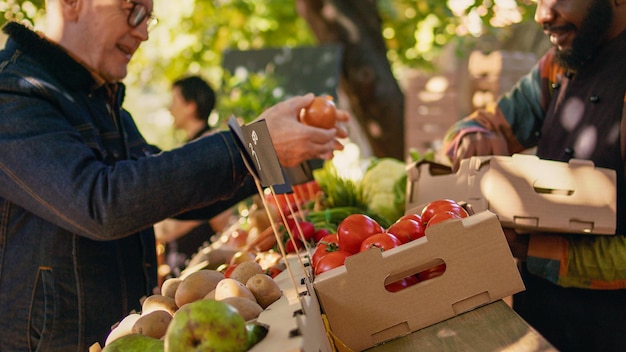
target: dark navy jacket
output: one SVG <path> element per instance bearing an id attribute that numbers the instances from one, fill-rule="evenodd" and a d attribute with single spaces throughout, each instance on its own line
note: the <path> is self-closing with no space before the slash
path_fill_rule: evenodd
<path id="1" fill-rule="evenodd" d="M 46 40 L 25 26 L 12 22 L 3 28 L 10 38 L 0 56 L 0 349 L 4 351 L 85 351 L 95 342 L 103 343 L 112 325 L 133 310 L 140 310 L 139 298 L 150 294 L 157 284 L 155 242 L 152 225 L 160 220 L 192 211 L 207 219 L 254 193 L 256 189 L 230 133 L 222 132 L 202 138 L 173 151 L 161 152 L 146 143 L 129 114 L 121 107 L 125 87 L 121 84 L 96 86 L 96 82 L 88 70 L 70 57 L 62 48 Z"/>

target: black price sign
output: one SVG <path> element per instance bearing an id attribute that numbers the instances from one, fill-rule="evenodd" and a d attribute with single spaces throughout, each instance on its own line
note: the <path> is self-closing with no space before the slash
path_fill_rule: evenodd
<path id="1" fill-rule="evenodd" d="M 253 122 L 247 125 L 239 125 L 235 117 L 231 116 L 228 124 L 231 131 L 234 134 L 241 153 L 251 173 L 258 178 L 263 187 L 284 184 L 285 182 L 282 169 L 272 143 L 265 119 L 261 119 Z"/>

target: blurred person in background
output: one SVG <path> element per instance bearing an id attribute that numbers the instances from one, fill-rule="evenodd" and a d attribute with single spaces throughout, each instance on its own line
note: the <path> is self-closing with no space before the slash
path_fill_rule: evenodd
<path id="1" fill-rule="evenodd" d="M 233 210 L 229 209 L 219 215 L 209 220 L 187 220 L 167 219 L 155 224 L 155 233 L 157 240 L 165 245 L 164 257 L 165 263 L 168 267 L 167 276 L 178 276 L 185 267 L 185 262 L 192 257 L 205 242 L 210 242 L 211 236 L 225 229 L 234 215 Z M 211 132 L 209 121 L 210 115 L 216 105 L 216 96 L 215 92 L 205 79 L 196 75 L 190 75 L 178 79 L 173 82 L 171 88 L 171 99 L 168 109 L 173 119 L 173 129 L 184 131 L 187 143 Z"/>
<path id="2" fill-rule="evenodd" d="M 572 158 L 591 160 L 597 167 L 614 169 L 617 176 L 617 232 L 613 235 L 581 235 L 554 233 L 517 234 L 513 229 L 505 229 L 513 253 L 518 258 L 526 290 L 513 297 L 513 309 L 561 351 L 626 351 L 626 188 L 625 176 L 626 144 L 626 0 L 538 0 L 535 18 L 554 45 L 512 90 L 498 99 L 495 106 L 474 113 L 451 127 L 445 139 L 445 149 L 452 162 L 453 170 L 457 170 L 462 159 L 475 155 L 510 155 L 536 147 L 536 154 L 539 158 L 566 162 Z"/>
<path id="3" fill-rule="evenodd" d="M 132 311 L 141 311 L 140 298 L 151 295 L 157 284 L 156 243 L 152 224 L 170 217 L 210 218 L 257 192 L 257 187 L 242 158 L 234 136 L 228 130 L 210 134 L 170 151 L 160 151 L 145 141 L 128 111 L 122 108 L 128 64 L 141 43 L 147 40 L 149 26 L 154 23 L 153 0 L 46 0 L 46 29 L 39 32 L 17 22 L 9 22 L 2 28 L 8 39 L 0 54 L 0 314 L 0 344 L 2 351 L 86 351 L 96 343 L 103 344 L 112 326 Z M 313 94 L 290 98 L 267 109 L 257 118 L 265 120 L 278 161 L 287 168 L 315 158 L 330 159 L 334 151 L 343 148 L 338 139 L 348 135 L 343 127 L 324 129 L 304 125 L 298 121 L 298 113 L 313 101 Z"/>

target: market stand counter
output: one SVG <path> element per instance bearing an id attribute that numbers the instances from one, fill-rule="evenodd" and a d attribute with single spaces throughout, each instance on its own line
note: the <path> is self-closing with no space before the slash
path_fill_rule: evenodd
<path id="1" fill-rule="evenodd" d="M 465 313 L 402 337 L 366 350 L 366 351 L 373 352 L 421 351 L 419 352 L 464 351 L 557 351 L 535 329 L 530 326 L 503 301 L 500 300 L 487 305 Z"/>
<path id="2" fill-rule="evenodd" d="M 557 351 L 536 330 L 529 325 L 501 299 L 469 311 L 427 327 L 366 349 L 367 352 L 427 351 Z M 324 320 L 314 291 L 308 283 L 298 256 L 290 255 L 288 261 L 294 278 L 286 271 L 278 275 L 275 279 L 283 291 L 284 296 L 263 312 L 256 321 L 270 325 L 269 332 L 265 339 L 251 349 L 252 352 L 275 351 L 325 352 L 330 351 L 349 352 L 348 348 L 335 338 L 332 333 L 324 327 Z M 294 289 L 294 280 L 298 289 Z"/>

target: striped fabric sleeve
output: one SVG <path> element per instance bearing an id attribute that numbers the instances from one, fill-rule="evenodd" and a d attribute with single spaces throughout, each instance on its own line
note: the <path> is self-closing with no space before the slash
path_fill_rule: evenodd
<path id="1" fill-rule="evenodd" d="M 512 89 L 498 99 L 495 108 L 472 114 L 456 123 L 448 129 L 443 141 L 445 154 L 449 156 L 454 155 L 454 151 L 460 140 L 467 132 L 488 131 L 499 133 L 505 137 L 512 153 L 536 146 L 536 134 L 544 120 L 545 114 L 553 93 L 555 84 L 564 71 L 554 63 L 554 51 L 550 50 L 543 56 L 527 75 L 523 76 Z"/>

